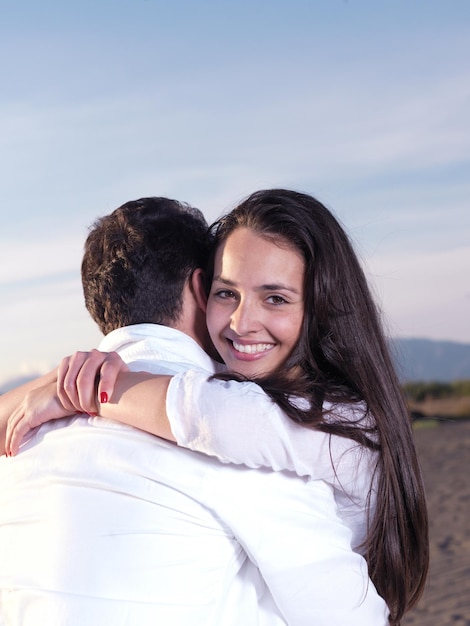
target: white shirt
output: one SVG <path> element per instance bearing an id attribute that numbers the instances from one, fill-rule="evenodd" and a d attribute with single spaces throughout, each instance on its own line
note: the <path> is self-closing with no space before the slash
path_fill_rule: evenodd
<path id="1" fill-rule="evenodd" d="M 13 626 L 78 626 L 111 623 L 115 626 L 178 625 L 289 624 L 293 626 L 379 626 L 386 623 L 386 606 L 368 579 L 365 560 L 350 549 L 351 531 L 338 517 L 332 489 L 325 481 L 303 479 L 286 473 L 221 464 L 203 455 L 190 452 L 142 432 L 99 418 L 71 418 L 66 429 L 53 421 L 32 434 L 17 457 L 0 459 L 0 603 L 4 623 Z M 164 327 L 144 325 L 114 331 L 103 341 L 102 350 L 118 349 L 125 358 L 134 358 L 133 369 L 158 370 L 151 358 L 165 358 L 167 373 L 190 366 L 208 367 L 207 356 L 185 335 Z M 274 611 L 271 596 L 246 558 L 246 553 L 259 569 L 285 619 L 281 621 Z"/>
<path id="2" fill-rule="evenodd" d="M 0 457 L 0 624 L 11 626 L 152 626 L 156 624 L 210 626 L 258 626 L 285 625 L 257 569 L 250 561 L 233 532 L 207 504 L 213 500 L 212 483 L 219 485 L 219 461 L 183 449 L 141 431 L 101 418 L 75 417 L 46 424 L 29 435 L 16 458 Z M 133 368 L 171 374 L 195 366 L 213 369 L 212 361 L 193 340 L 177 331 L 155 325 L 143 325 L 117 330 L 106 337 L 100 347 L 104 350 L 118 350 Z M 164 359 L 160 366 L 155 359 Z"/>
<path id="3" fill-rule="evenodd" d="M 249 467 L 293 471 L 299 476 L 327 482 L 333 489 L 340 517 L 351 530 L 353 548 L 360 552 L 367 533 L 368 516 L 375 506 L 375 468 L 377 461 L 377 452 L 367 449 L 348 438 L 331 435 L 294 423 L 255 383 L 229 381 L 209 380 L 204 372 L 190 370 L 179 374 L 171 379 L 167 395 L 167 412 L 173 435 L 179 445 L 214 456 L 224 463 L 244 464 Z M 338 416 L 343 420 L 365 420 L 361 406 L 325 404 L 325 410 L 330 411 L 330 419 Z"/>

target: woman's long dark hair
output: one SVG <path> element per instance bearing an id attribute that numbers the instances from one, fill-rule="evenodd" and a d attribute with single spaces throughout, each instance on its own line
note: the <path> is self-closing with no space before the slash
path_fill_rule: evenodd
<path id="1" fill-rule="evenodd" d="M 293 380 L 279 373 L 256 380 L 293 420 L 328 433 L 352 438 L 362 445 L 379 450 L 377 472 L 377 501 L 373 516 L 369 521 L 367 540 L 364 549 L 371 579 L 390 608 L 390 623 L 397 626 L 405 612 L 416 604 L 423 591 L 429 560 L 427 511 L 423 484 L 413 438 L 410 418 L 393 365 L 379 315 L 360 264 L 344 229 L 328 209 L 311 196 L 290 190 L 274 189 L 255 192 L 226 216 L 212 226 L 216 248 L 237 228 L 246 227 L 266 238 L 286 243 L 302 253 L 305 263 L 305 314 L 299 344 L 285 366 L 300 366 L 302 374 Z M 363 404 L 368 418 L 354 422 L 336 420 L 322 411 L 323 402 Z M 303 410 L 289 401 L 293 393 L 310 399 L 310 409 Z"/>

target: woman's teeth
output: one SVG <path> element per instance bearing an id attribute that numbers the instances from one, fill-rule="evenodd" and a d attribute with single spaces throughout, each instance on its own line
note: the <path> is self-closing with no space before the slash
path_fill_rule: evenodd
<path id="1" fill-rule="evenodd" d="M 233 341 L 232 343 L 234 348 L 238 351 L 242 353 L 253 354 L 266 351 L 272 348 L 272 344 L 261 343 L 257 344 L 239 344 Z"/>

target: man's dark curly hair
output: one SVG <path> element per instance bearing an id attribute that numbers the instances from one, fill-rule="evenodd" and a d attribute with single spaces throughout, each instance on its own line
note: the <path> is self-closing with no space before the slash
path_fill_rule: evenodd
<path id="1" fill-rule="evenodd" d="M 174 324 L 181 314 L 183 288 L 186 280 L 196 268 L 205 268 L 210 252 L 210 239 L 207 222 L 200 211 L 184 203 L 161 197 L 150 197 L 127 202 L 107 216 L 99 218 L 92 226 L 86 241 L 82 266 L 82 282 L 87 309 L 104 334 L 123 326 L 141 323 Z"/>

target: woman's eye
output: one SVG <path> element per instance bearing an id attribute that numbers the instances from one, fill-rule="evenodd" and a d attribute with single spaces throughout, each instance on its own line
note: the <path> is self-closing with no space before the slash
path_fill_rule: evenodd
<path id="1" fill-rule="evenodd" d="M 277 295 L 273 295 L 273 296 L 268 297 L 267 301 L 272 304 L 278 305 L 283 304 L 287 302 L 282 296 Z"/>
<path id="2" fill-rule="evenodd" d="M 222 299 L 229 299 L 235 297 L 235 295 L 233 291 L 227 290 L 223 289 L 225 290 L 217 290 L 213 295 Z"/>

